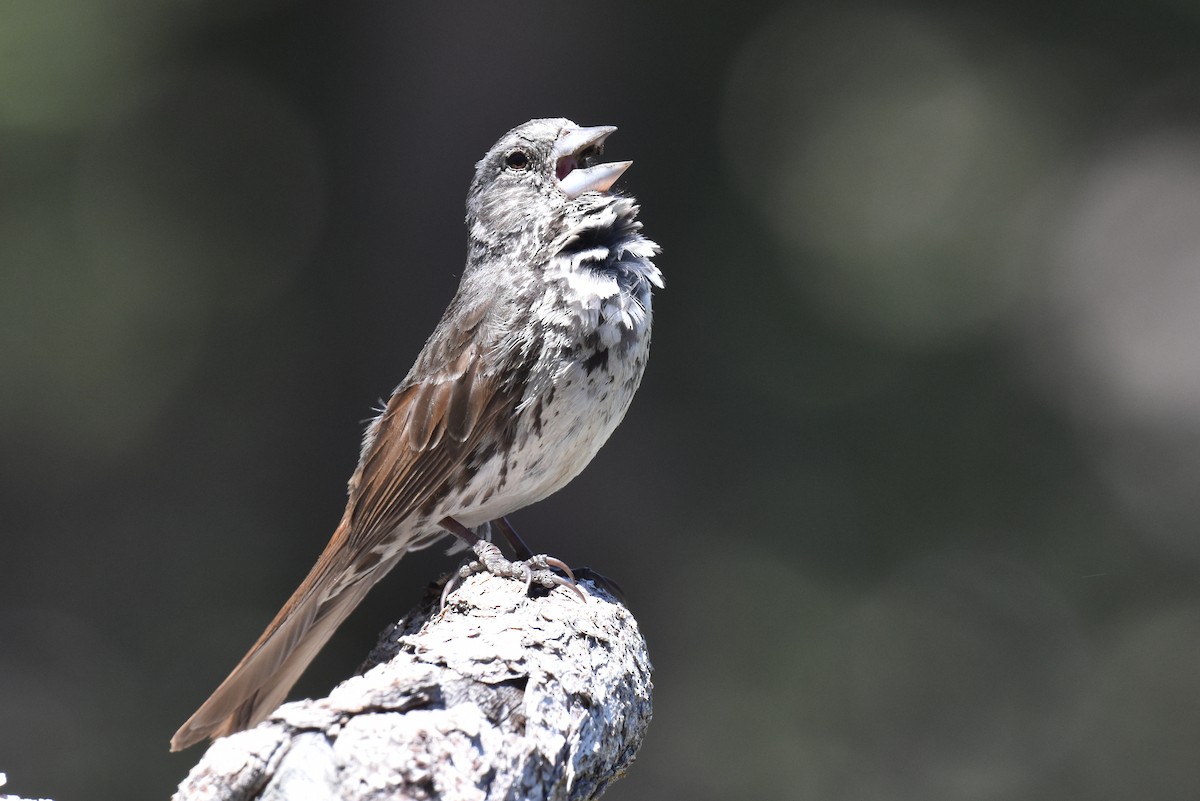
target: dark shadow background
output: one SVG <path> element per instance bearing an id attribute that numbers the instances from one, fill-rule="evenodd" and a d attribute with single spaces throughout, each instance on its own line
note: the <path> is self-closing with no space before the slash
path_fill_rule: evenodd
<path id="1" fill-rule="evenodd" d="M 647 636 L 656 665 L 656 718 L 638 762 L 610 798 L 983 799 L 1193 799 L 1200 796 L 1200 159 L 1200 7 L 1184 0 L 903 3 L 476 4 L 16 0 L 0 8 L 0 749 L 10 793 L 93 800 L 166 797 L 201 753 L 167 754 L 168 736 L 230 669 L 309 567 L 339 518 L 364 419 L 403 375 L 452 294 L 464 254 L 463 201 L 474 162 L 506 129 L 536 115 L 621 126 L 608 155 L 637 162 L 622 183 L 643 202 L 646 231 L 663 246 L 653 359 L 630 417 L 589 470 L 559 495 L 515 517 L 532 544 L 619 578 Z M 296 690 L 320 694 L 356 666 L 378 634 L 453 560 L 434 550 L 408 558 L 350 620 Z"/>

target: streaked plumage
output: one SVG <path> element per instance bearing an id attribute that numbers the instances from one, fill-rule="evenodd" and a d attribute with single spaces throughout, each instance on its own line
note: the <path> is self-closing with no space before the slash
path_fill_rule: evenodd
<path id="1" fill-rule="evenodd" d="M 541 499 L 565 485 L 586 466 L 622 419 L 641 378 L 650 343 L 652 286 L 662 287 L 661 275 L 651 261 L 658 247 L 642 236 L 635 201 L 607 191 L 629 163 L 591 165 L 610 128 L 580 128 L 566 119 L 533 120 L 508 132 L 477 165 L 467 200 L 468 256 L 459 290 L 410 371 L 365 433 L 359 464 L 349 483 L 349 500 L 341 522 L 312 571 L 232 673 L 171 740 L 173 750 L 253 726 L 273 711 L 323 644 L 368 591 L 408 551 L 429 546 L 447 535 L 439 522 L 448 516 L 473 529 Z"/>

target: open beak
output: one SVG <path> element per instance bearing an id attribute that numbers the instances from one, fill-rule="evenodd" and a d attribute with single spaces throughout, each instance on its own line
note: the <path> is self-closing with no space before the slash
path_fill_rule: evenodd
<path id="1" fill-rule="evenodd" d="M 588 191 L 607 192 L 633 161 L 628 161 L 594 164 L 595 159 L 602 153 L 604 140 L 617 129 L 614 125 L 578 128 L 567 128 L 563 130 L 555 144 L 552 155 L 560 188 L 568 197 L 573 199 Z"/>

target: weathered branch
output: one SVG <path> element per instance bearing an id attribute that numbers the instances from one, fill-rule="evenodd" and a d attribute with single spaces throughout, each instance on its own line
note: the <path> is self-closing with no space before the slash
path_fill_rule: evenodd
<path id="1" fill-rule="evenodd" d="M 0 794 L 0 801 L 35 801 L 34 799 L 25 799 L 14 795 L 4 794 Z M 4 786 L 7 781 L 6 773 L 0 772 L 0 787 Z M 49 799 L 37 799 L 36 801 L 49 801 Z"/>
<path id="2" fill-rule="evenodd" d="M 441 613 L 432 599 L 386 632 L 361 674 L 342 683 L 325 698 L 286 704 L 257 728 L 217 740 L 180 786 L 174 801 L 421 799 L 593 799 L 622 774 L 633 759 L 651 715 L 650 668 L 644 641 L 631 614 L 603 590 L 584 580 L 579 586 L 589 596 L 586 604 L 564 588 L 532 598 L 520 582 L 478 574 L 453 593 Z"/>

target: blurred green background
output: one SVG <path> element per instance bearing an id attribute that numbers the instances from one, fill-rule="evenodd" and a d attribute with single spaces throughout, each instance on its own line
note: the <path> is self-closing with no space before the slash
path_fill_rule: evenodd
<path id="1" fill-rule="evenodd" d="M 340 515 L 364 420 L 403 375 L 452 294 L 464 255 L 463 200 L 474 162 L 508 128 L 537 115 L 619 126 L 608 155 L 637 162 L 622 183 L 643 202 L 646 232 L 663 245 L 654 355 L 631 415 L 590 469 L 559 495 L 514 517 L 533 545 L 618 578 L 645 631 L 656 666 L 656 717 L 639 760 L 612 799 L 1197 799 L 1200 782 L 1200 6 L 1190 0 L 849 3 L 321 3 L 304 0 L 9 0 L 0 6 L 0 756 L 12 793 L 93 800 L 166 797 L 201 753 L 167 754 L 167 738 L 234 664 L 313 562 Z M 358 665 L 379 632 L 455 561 L 436 550 L 411 556 L 366 600 L 296 690 L 320 694 Z"/>

